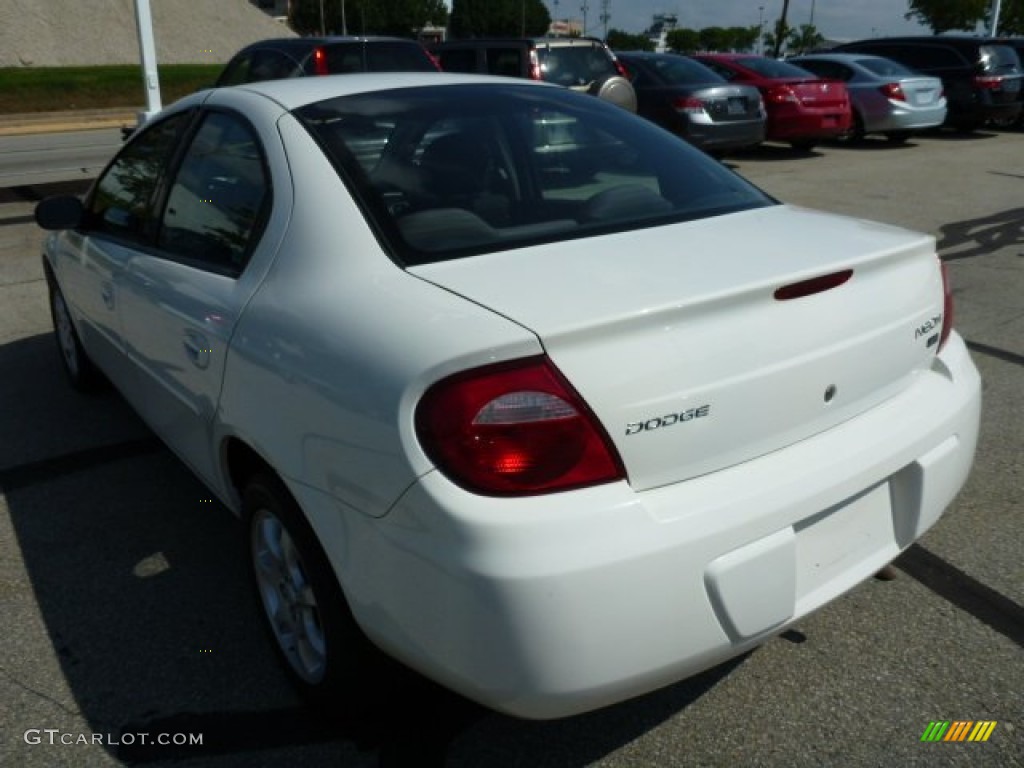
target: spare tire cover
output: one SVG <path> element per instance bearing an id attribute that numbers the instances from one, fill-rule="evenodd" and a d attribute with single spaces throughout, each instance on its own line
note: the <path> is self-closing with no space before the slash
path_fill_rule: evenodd
<path id="1" fill-rule="evenodd" d="M 637 108 L 637 102 L 634 88 L 628 80 L 618 75 L 614 75 L 595 82 L 590 89 L 590 93 L 602 99 L 635 113 Z"/>

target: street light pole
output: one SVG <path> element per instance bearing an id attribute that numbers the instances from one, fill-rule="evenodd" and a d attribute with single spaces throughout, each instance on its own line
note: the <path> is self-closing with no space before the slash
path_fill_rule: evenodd
<path id="1" fill-rule="evenodd" d="M 137 115 L 138 124 L 141 125 L 162 109 L 157 65 L 155 44 L 149 0 L 135 0 L 136 21 L 143 71 L 144 86 L 146 94 L 146 111 Z"/>
<path id="2" fill-rule="evenodd" d="M 991 13 L 991 21 L 989 35 L 993 37 L 997 36 L 1001 7 L 1001 0 L 992 0 Z"/>
<path id="3" fill-rule="evenodd" d="M 758 7 L 759 13 L 759 29 L 757 45 L 757 51 L 759 55 L 764 55 L 764 37 L 763 33 L 764 17 L 764 5 Z"/>

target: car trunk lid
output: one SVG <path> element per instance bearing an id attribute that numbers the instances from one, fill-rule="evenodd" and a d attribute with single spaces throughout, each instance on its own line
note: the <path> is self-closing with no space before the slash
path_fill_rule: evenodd
<path id="1" fill-rule="evenodd" d="M 594 411 L 620 452 L 632 487 L 641 490 L 677 482 L 755 458 L 828 429 L 888 399 L 906 387 L 932 363 L 941 326 L 943 290 L 932 237 L 880 225 L 781 205 L 692 222 L 570 241 L 414 267 L 408 271 L 505 316 L 536 333 L 549 356 Z"/>

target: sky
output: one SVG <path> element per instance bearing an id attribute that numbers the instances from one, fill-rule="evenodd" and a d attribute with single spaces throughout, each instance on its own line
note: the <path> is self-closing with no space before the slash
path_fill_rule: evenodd
<path id="1" fill-rule="evenodd" d="M 643 32 L 649 26 L 654 13 L 677 13 L 679 26 L 696 29 L 712 26 L 756 26 L 761 16 L 759 8 L 763 7 L 764 27 L 767 32 L 781 14 L 783 0 L 607 0 L 609 17 L 608 28 L 633 33 Z M 930 34 L 929 30 L 903 18 L 909 3 L 905 0 L 791 0 L 788 16 L 788 24 L 793 27 L 810 22 L 813 6 L 813 23 L 827 39 L 844 40 L 900 34 Z M 553 19 L 568 18 L 582 19 L 582 4 L 587 3 L 587 34 L 603 36 L 604 28 L 600 19 L 604 0 L 544 0 Z"/>

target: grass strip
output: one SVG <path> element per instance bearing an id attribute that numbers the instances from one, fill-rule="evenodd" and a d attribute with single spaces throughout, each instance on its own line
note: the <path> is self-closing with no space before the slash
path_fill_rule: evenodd
<path id="1" fill-rule="evenodd" d="M 136 108 L 146 105 L 141 65 L 111 65 L 109 66 L 35 68 L 0 68 L 0 114 L 11 114 L 85 109 Z M 168 104 L 188 94 L 212 85 L 223 65 L 185 64 L 185 65 L 159 65 L 158 72 L 162 102 Z"/>

